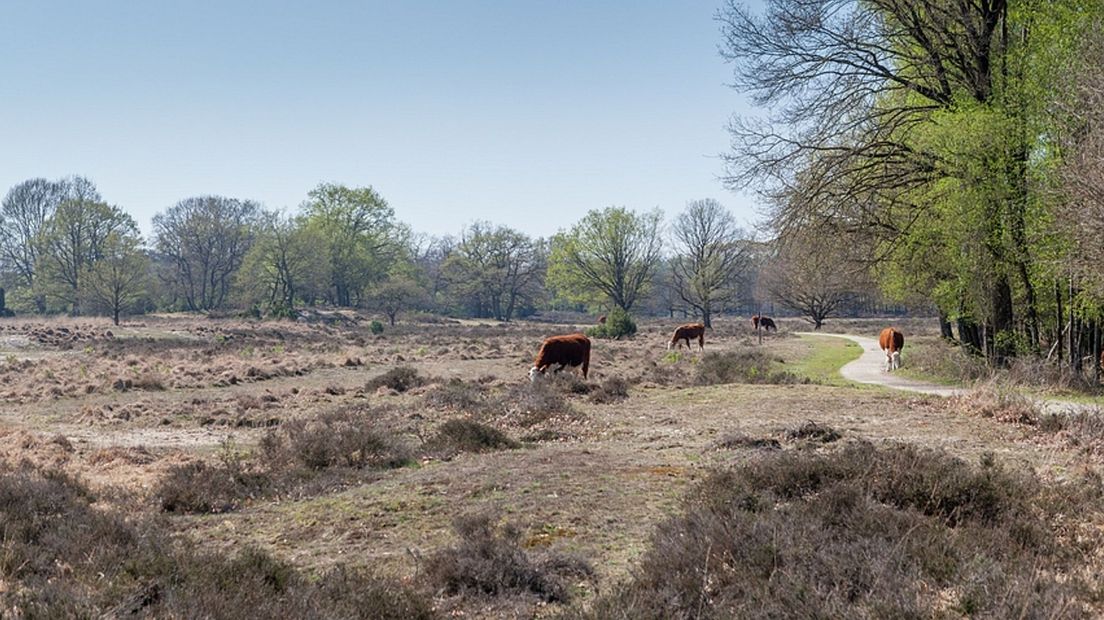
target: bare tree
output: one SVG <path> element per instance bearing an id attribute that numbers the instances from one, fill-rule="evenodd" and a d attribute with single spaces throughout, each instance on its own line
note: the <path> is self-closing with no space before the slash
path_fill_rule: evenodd
<path id="1" fill-rule="evenodd" d="M 498 320 L 509 321 L 520 305 L 535 298 L 540 292 L 546 262 L 544 244 L 506 226 L 495 226 L 487 222 L 476 222 L 464 230 L 459 241 L 444 265 L 444 272 L 453 294 L 473 302 L 477 311 L 484 311 Z"/>
<path id="2" fill-rule="evenodd" d="M 775 241 L 774 253 L 760 272 L 760 284 L 769 295 L 785 306 L 800 313 L 819 330 L 826 319 L 832 316 L 862 288 L 865 277 L 861 264 L 856 263 L 848 257 L 847 249 L 839 239 L 821 235 L 792 233 Z"/>
<path id="3" fill-rule="evenodd" d="M 744 243 L 749 235 L 737 227 L 734 218 L 721 204 L 713 199 L 692 201 L 674 223 L 673 234 L 676 244 L 676 254 L 670 263 L 673 286 L 679 297 L 698 312 L 706 326 L 711 327 L 712 314 L 720 307 L 735 300 L 738 292 L 738 281 L 742 270 L 746 267 L 747 247 Z"/>
<path id="4" fill-rule="evenodd" d="M 170 273 L 171 283 L 184 300 L 188 309 L 193 311 L 219 309 L 227 301 L 234 275 L 253 243 L 261 211 L 258 203 L 219 196 L 203 196 L 185 199 L 154 217 L 155 243 L 158 250 L 172 261 L 174 268 Z"/>

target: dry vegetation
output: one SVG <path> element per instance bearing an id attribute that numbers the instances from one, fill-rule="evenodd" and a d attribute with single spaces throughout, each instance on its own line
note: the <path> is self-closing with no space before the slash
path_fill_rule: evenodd
<path id="1" fill-rule="evenodd" d="M 5 524 L 0 560 L 0 615 L 207 617 L 634 617 L 1091 617 L 1104 611 L 1093 573 L 1102 570 L 1100 505 L 1104 423 L 1091 412 L 1051 412 L 996 385 L 954 402 L 816 384 L 797 370 L 817 341 L 792 336 L 802 326 L 785 323 L 759 347 L 747 321 L 718 321 L 702 354 L 664 350 L 673 322 L 643 322 L 636 338 L 595 344 L 589 381 L 566 373 L 532 385 L 524 377 L 542 336 L 570 331 L 570 325 L 433 322 L 370 333 L 366 322 L 351 316 L 333 322 L 269 323 L 158 316 L 110 330 L 96 321 L 0 321 L 0 516 Z M 81 335 L 75 343 L 56 339 L 62 328 Z"/>

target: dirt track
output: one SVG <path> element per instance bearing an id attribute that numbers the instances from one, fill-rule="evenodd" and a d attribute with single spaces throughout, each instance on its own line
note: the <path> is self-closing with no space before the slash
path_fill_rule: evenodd
<path id="1" fill-rule="evenodd" d="M 885 355 L 876 339 L 867 337 L 847 334 L 837 334 L 802 332 L 797 335 L 820 336 L 830 336 L 848 339 L 860 345 L 864 351 L 861 357 L 845 365 L 840 369 L 840 373 L 844 378 L 857 383 L 878 385 L 895 389 L 945 397 L 958 396 L 967 393 L 970 389 L 940 385 L 911 379 L 885 371 Z"/>

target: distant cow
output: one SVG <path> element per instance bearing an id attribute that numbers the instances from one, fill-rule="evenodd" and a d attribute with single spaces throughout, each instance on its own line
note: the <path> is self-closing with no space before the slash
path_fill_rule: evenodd
<path id="1" fill-rule="evenodd" d="M 770 318 L 756 314 L 752 318 L 753 327 L 758 330 L 761 326 L 764 330 L 773 331 L 778 331 L 775 322 Z"/>
<path id="2" fill-rule="evenodd" d="M 559 366 L 552 371 L 558 372 L 568 366 L 572 367 L 581 366 L 583 378 L 587 378 L 589 366 L 591 343 L 587 337 L 579 332 L 575 334 L 552 336 L 545 339 L 534 361 L 534 365 L 529 372 L 530 381 L 535 381 L 537 376 L 544 373 L 551 366 Z"/>
<path id="3" fill-rule="evenodd" d="M 886 371 L 891 371 L 900 368 L 900 356 L 904 343 L 904 337 L 902 333 L 896 329 L 891 327 L 887 327 L 881 331 L 879 338 L 879 344 L 881 348 L 886 354 Z"/>
<path id="4" fill-rule="evenodd" d="M 677 327 L 671 339 L 668 344 L 667 349 L 677 346 L 680 349 L 684 340 L 688 349 L 691 348 L 691 340 L 697 339 L 700 349 L 704 350 L 704 332 L 705 328 L 702 323 L 685 324 Z"/>

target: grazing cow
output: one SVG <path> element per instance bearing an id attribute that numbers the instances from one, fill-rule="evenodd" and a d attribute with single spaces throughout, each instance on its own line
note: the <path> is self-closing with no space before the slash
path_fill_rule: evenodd
<path id="1" fill-rule="evenodd" d="M 775 323 L 771 318 L 757 314 L 752 317 L 753 328 L 757 329 L 761 328 L 768 331 L 778 331 Z"/>
<path id="2" fill-rule="evenodd" d="M 607 316 L 606 315 L 602 315 L 598 317 L 597 322 L 598 324 L 602 325 L 606 324 L 607 320 Z"/>
<path id="3" fill-rule="evenodd" d="M 535 381 L 537 376 L 545 373 L 549 366 L 559 365 L 552 373 L 558 372 L 569 366 L 573 367 L 581 366 L 583 378 L 587 379 L 590 359 L 591 342 L 583 333 L 553 336 L 545 339 L 534 361 L 534 365 L 529 372 L 530 381 Z"/>
<path id="4" fill-rule="evenodd" d="M 900 353 L 903 348 L 904 342 L 904 337 L 902 333 L 895 328 L 887 327 L 881 331 L 879 338 L 879 344 L 881 348 L 886 354 L 886 371 L 891 371 L 900 368 Z"/>
<path id="5" fill-rule="evenodd" d="M 702 323 L 694 323 L 692 324 L 687 324 L 677 327 L 667 347 L 668 350 L 675 346 L 681 347 L 684 340 L 688 349 L 691 349 L 691 340 L 697 339 L 700 349 L 704 350 L 704 332 L 705 328 Z"/>

